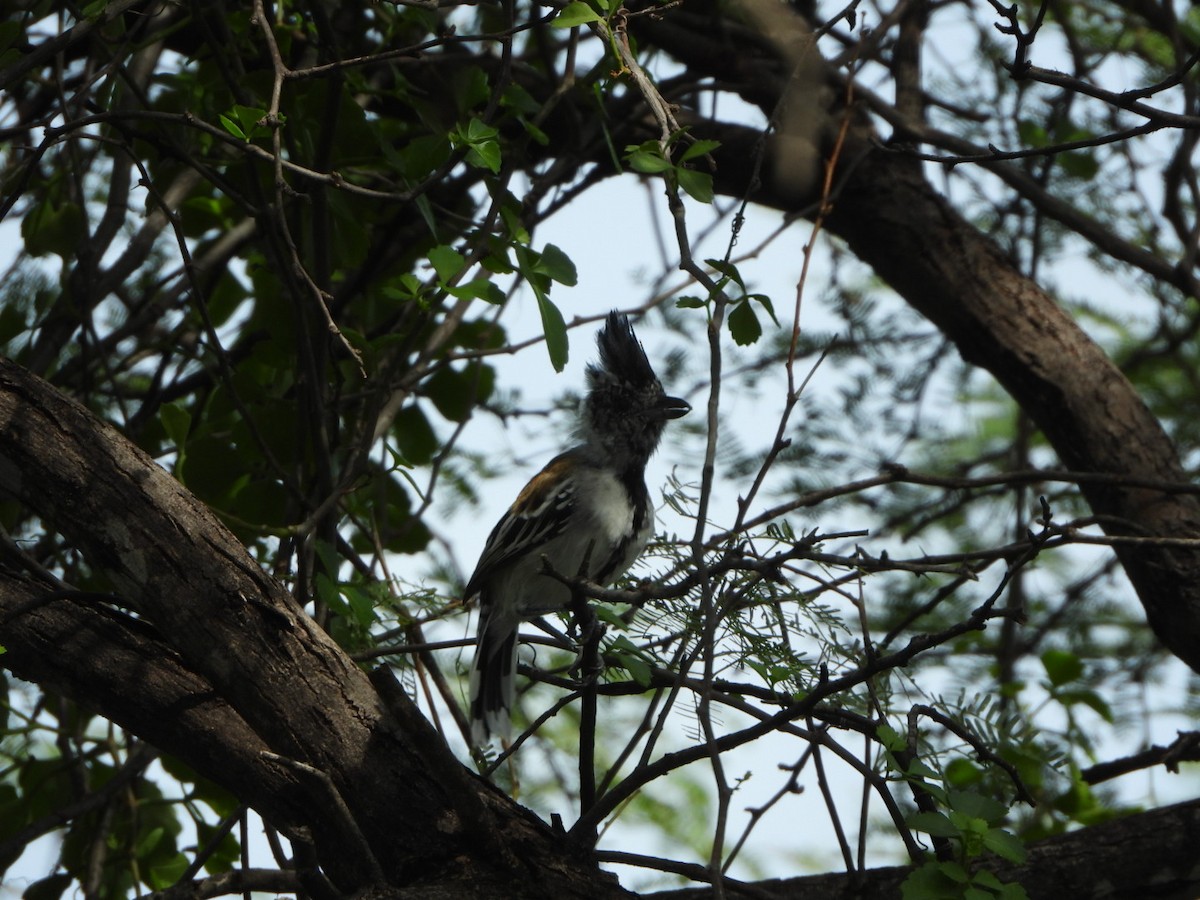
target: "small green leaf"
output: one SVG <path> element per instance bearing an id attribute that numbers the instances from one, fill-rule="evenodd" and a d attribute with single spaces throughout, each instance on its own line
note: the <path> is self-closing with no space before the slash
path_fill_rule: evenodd
<path id="1" fill-rule="evenodd" d="M 960 900 L 962 892 L 961 884 L 950 879 L 943 869 L 949 863 L 939 863 L 930 861 L 914 869 L 906 878 L 901 887 L 901 900 Z"/>
<path id="2" fill-rule="evenodd" d="M 951 790 L 948 795 L 949 804 L 954 810 L 967 816 L 978 818 L 992 824 L 1002 820 L 1007 813 L 1008 809 L 1006 805 L 992 798 L 977 793 L 957 790 Z"/>
<path id="3" fill-rule="evenodd" d="M 553 367 L 558 373 L 563 370 L 568 360 L 569 350 L 566 326 L 560 311 L 541 291 L 536 291 L 538 303 L 549 356 Z"/>
<path id="4" fill-rule="evenodd" d="M 248 140 L 247 135 L 235 121 L 225 114 L 219 114 L 219 120 L 223 127 L 232 135 L 242 140 Z"/>
<path id="5" fill-rule="evenodd" d="M 135 855 L 140 858 L 146 856 L 157 847 L 164 837 L 166 831 L 161 827 L 156 827 L 149 830 L 141 836 L 136 845 L 134 851 Z"/>
<path id="6" fill-rule="evenodd" d="M 725 260 L 713 258 L 705 259 L 706 264 L 718 272 L 738 285 L 744 293 L 745 289 L 744 281 L 736 265 Z"/>
<path id="7" fill-rule="evenodd" d="M 728 320 L 728 326 L 735 342 L 740 346 L 747 346 L 755 343 L 762 334 L 762 328 L 750 302 L 745 301 L 736 305 L 729 315 Z"/>
<path id="8" fill-rule="evenodd" d="M 1008 883 L 1003 886 L 998 895 L 999 900 L 1029 900 L 1028 894 L 1022 885 L 1015 883 Z"/>
<path id="9" fill-rule="evenodd" d="M 501 106 L 529 115 L 537 115 L 541 110 L 541 104 L 521 85 L 516 82 L 512 82 L 505 87 L 501 96 Z"/>
<path id="10" fill-rule="evenodd" d="M 967 759 L 959 757 L 953 760 L 946 766 L 945 771 L 946 782 L 955 787 L 962 788 L 979 782 L 983 776 L 983 771 L 979 766 Z"/>
<path id="11" fill-rule="evenodd" d="M 1052 685 L 1057 687 L 1077 679 L 1083 674 L 1084 669 L 1083 664 L 1077 655 L 1071 652 L 1052 648 L 1042 653 L 1041 660 Z"/>
<path id="12" fill-rule="evenodd" d="M 1077 179 L 1090 181 L 1097 175 L 1101 165 L 1092 151 L 1073 151 L 1059 154 L 1056 159 L 1066 174 Z"/>
<path id="13" fill-rule="evenodd" d="M 466 158 L 468 164 L 478 168 L 486 168 L 495 173 L 499 173 L 501 162 L 501 150 L 497 138 L 499 134 L 497 129 L 476 118 L 472 118 L 464 130 L 461 126 L 452 133 L 452 139 L 457 143 L 468 147 Z"/>
<path id="14" fill-rule="evenodd" d="M 178 401 L 162 405 L 159 411 L 159 417 L 165 432 L 178 450 L 182 450 L 186 442 L 191 423 L 191 415 L 186 406 Z"/>
<path id="15" fill-rule="evenodd" d="M 886 750 L 894 751 L 907 749 L 907 740 L 889 725 L 880 723 L 876 729 L 876 737 Z"/>
<path id="16" fill-rule="evenodd" d="M 650 140 L 640 145 L 631 145 L 626 147 L 626 157 L 632 170 L 645 174 L 658 174 L 674 169 L 673 165 L 663 154 L 662 150 L 657 141 Z"/>
<path id="17" fill-rule="evenodd" d="M 177 853 L 164 863 L 153 866 L 150 871 L 149 885 L 157 890 L 164 890 L 177 883 L 190 866 L 190 860 L 184 853 Z"/>
<path id="18" fill-rule="evenodd" d="M 715 196 L 713 186 L 713 180 L 710 174 L 691 169 L 676 168 L 676 175 L 680 187 L 691 197 L 701 203 L 712 203 Z"/>
<path id="19" fill-rule="evenodd" d="M 412 465 L 422 465 L 428 463 L 440 447 L 440 443 L 422 410 L 413 403 L 405 406 L 395 418 L 392 429 L 399 453 L 405 463 Z"/>
<path id="20" fill-rule="evenodd" d="M 82 208 L 76 203 L 67 203 L 57 207 L 48 201 L 43 201 L 32 208 L 25 216 L 21 223 L 21 232 L 26 251 L 34 257 L 53 253 L 65 259 L 74 255 L 79 244 L 86 234 L 86 223 Z"/>
<path id="21" fill-rule="evenodd" d="M 707 304 L 704 299 L 694 296 L 683 296 L 678 298 L 675 303 L 677 308 L 705 308 Z"/>
<path id="22" fill-rule="evenodd" d="M 465 264 L 465 258 L 462 254 L 450 247 L 441 244 L 429 251 L 428 258 L 438 276 L 439 280 L 443 282 L 448 282 L 460 273 Z"/>
<path id="23" fill-rule="evenodd" d="M 496 141 L 490 140 L 472 144 L 466 156 L 466 161 L 477 168 L 486 168 L 495 174 L 499 173 L 501 165 L 501 153 L 499 145 Z"/>
<path id="24" fill-rule="evenodd" d="M 369 593 L 354 585 L 342 585 L 341 590 L 348 603 L 351 612 L 357 624 L 365 629 L 374 624 L 376 618 L 374 601 Z"/>
<path id="25" fill-rule="evenodd" d="M 587 4 L 578 0 L 572 0 L 555 18 L 552 23 L 553 27 L 564 28 L 573 27 L 600 20 L 601 16 Z"/>
<path id="26" fill-rule="evenodd" d="M 553 244 L 547 244 L 532 270 L 546 275 L 554 281 L 569 286 L 574 286 L 577 282 L 577 271 L 573 262 L 560 248 Z"/>
<path id="27" fill-rule="evenodd" d="M 474 143 L 493 140 L 498 136 L 499 132 L 495 127 L 488 125 L 478 118 L 473 118 L 469 121 L 466 133 L 466 139 L 468 143 Z"/>
<path id="28" fill-rule="evenodd" d="M 1007 831 L 1000 829 L 991 829 L 983 836 L 983 843 L 986 849 L 1007 860 L 1019 864 L 1024 863 L 1027 856 L 1027 850 L 1019 839 Z"/>
<path id="29" fill-rule="evenodd" d="M 494 305 L 501 305 L 505 299 L 505 294 L 499 287 L 486 278 L 478 277 L 464 284 L 448 289 L 448 293 L 460 299 L 479 299 Z"/>
<path id="30" fill-rule="evenodd" d="M 678 162 L 683 163 L 708 154 L 720 147 L 720 142 L 715 140 L 697 140 L 688 146 L 680 156 Z"/>
<path id="31" fill-rule="evenodd" d="M 939 812 L 918 812 L 910 815 L 906 818 L 906 822 L 911 829 L 929 834 L 936 837 L 961 837 L 961 830 L 954 825 L 947 816 Z"/>
<path id="32" fill-rule="evenodd" d="M 1088 706 L 1101 716 L 1105 721 L 1110 723 L 1114 722 L 1114 716 L 1111 708 L 1103 698 L 1094 691 L 1090 690 L 1072 690 L 1068 691 L 1056 691 L 1054 697 L 1059 703 L 1065 706 L 1080 704 Z"/>
<path id="33" fill-rule="evenodd" d="M 758 302 L 766 311 L 775 325 L 779 327 L 779 321 L 775 313 L 771 299 L 768 295 L 759 293 L 746 294 L 746 299 Z"/>
<path id="34" fill-rule="evenodd" d="M 642 687 L 649 687 L 652 672 L 643 655 L 625 636 L 618 636 L 609 647 L 606 652 L 614 657 L 618 664 L 627 671 L 632 678 Z"/>

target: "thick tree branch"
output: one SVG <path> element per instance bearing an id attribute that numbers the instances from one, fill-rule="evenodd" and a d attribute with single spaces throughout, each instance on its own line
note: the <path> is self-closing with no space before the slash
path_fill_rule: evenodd
<path id="1" fill-rule="evenodd" d="M 589 855 L 563 842 L 545 824 L 466 772 L 404 694 L 377 679 L 386 698 L 278 584 L 261 571 L 229 531 L 160 466 L 89 412 L 9 361 L 0 361 L 0 493 L 17 498 L 77 547 L 94 568 L 104 572 L 139 616 L 135 619 L 106 607 L 63 600 L 39 602 L 50 590 L 22 575 L 6 573 L 0 600 L 12 614 L 0 625 L 6 664 L 24 677 L 50 684 L 185 760 L 214 780 L 236 790 L 270 820 L 313 841 L 322 867 L 344 892 L 368 886 L 372 861 L 340 825 L 348 813 L 356 823 L 390 884 L 486 885 L 490 897 L 514 896 L 535 882 L 547 897 L 618 897 L 621 889 L 600 874 Z M 279 756 L 295 762 L 292 767 L 270 763 Z M 147 689 L 130 691 L 133 680 Z"/>
<path id="2" fill-rule="evenodd" d="M 1200 801 L 1190 801 L 1046 839 L 1031 846 L 1027 863 L 1018 866 L 995 859 L 988 860 L 987 867 L 1004 881 L 1023 885 L 1030 900 L 1059 900 L 1069 897 L 1103 897 L 1109 900 L 1191 900 L 1200 888 L 1200 873 L 1196 866 L 1196 847 L 1200 845 Z M 887 867 L 856 872 L 757 882 L 744 891 L 727 885 L 724 894 L 732 900 L 743 897 L 765 900 L 830 900 L 834 898 L 876 898 L 900 897 L 900 885 L 912 870 L 908 867 Z M 710 887 L 646 894 L 654 900 L 705 900 L 715 895 Z"/>

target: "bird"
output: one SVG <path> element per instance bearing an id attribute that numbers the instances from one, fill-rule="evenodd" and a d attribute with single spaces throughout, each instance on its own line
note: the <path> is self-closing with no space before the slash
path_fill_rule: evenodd
<path id="1" fill-rule="evenodd" d="M 469 679 L 469 713 L 474 746 L 485 747 L 493 734 L 506 741 L 510 738 L 519 627 L 522 621 L 566 608 L 572 600 L 571 589 L 546 571 L 547 564 L 558 576 L 579 576 L 605 587 L 624 574 L 645 548 L 654 528 L 654 507 L 645 483 L 645 467 L 660 441 L 666 422 L 689 413 L 687 401 L 666 394 L 625 314 L 613 310 L 596 336 L 600 361 L 586 367 L 587 392 L 581 406 L 576 445 L 554 457 L 525 486 L 491 532 L 463 594 L 468 603 L 478 599 L 479 611 L 474 656 Z"/>

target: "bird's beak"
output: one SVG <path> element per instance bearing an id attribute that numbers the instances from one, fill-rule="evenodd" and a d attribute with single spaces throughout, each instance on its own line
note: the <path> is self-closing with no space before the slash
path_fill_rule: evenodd
<path id="1" fill-rule="evenodd" d="M 684 400 L 676 397 L 665 396 L 658 402 L 658 410 L 664 419 L 673 419 L 681 417 L 687 414 L 691 409 L 691 405 Z"/>

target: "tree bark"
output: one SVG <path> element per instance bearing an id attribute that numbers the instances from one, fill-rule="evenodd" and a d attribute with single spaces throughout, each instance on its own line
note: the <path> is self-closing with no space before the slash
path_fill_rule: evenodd
<path id="1" fill-rule="evenodd" d="M 987 861 L 987 868 L 1005 882 L 1022 884 L 1030 900 L 1063 900 L 1089 897 L 1110 900 L 1194 900 L 1200 885 L 1200 801 L 1191 801 L 1052 837 L 1031 846 L 1027 862 L 1018 866 L 994 858 Z M 880 900 L 900 897 L 900 886 L 911 871 L 910 867 L 885 867 L 850 873 L 756 882 L 750 891 L 727 890 L 727 895 L 785 900 Z M 710 887 L 646 894 L 648 900 L 704 900 L 714 895 Z"/>
<path id="2" fill-rule="evenodd" d="M 128 614 L 95 595 L 66 594 L 28 575 L 0 568 L 0 640 L 7 648 L 4 665 L 101 713 L 172 753 L 242 798 L 286 834 L 313 846 L 323 869 L 343 894 L 374 885 L 452 884 L 466 896 L 608 897 L 624 894 L 590 857 L 460 765 L 402 691 L 391 689 L 387 674 L 371 681 L 252 558 L 215 516 L 164 470 L 112 428 L 35 376 L 6 360 L 0 362 L 0 492 L 23 502 L 112 582 Z"/>
<path id="3" fill-rule="evenodd" d="M 0 360 L 0 493 L 21 499 L 70 540 L 121 588 L 121 602 L 136 606 L 136 619 L 105 596 L 63 592 L 47 581 L 15 569 L 11 559 L 0 565 L 0 638 L 5 666 L 114 720 L 234 792 L 297 841 L 311 842 L 338 896 L 360 891 L 371 897 L 631 897 L 595 865 L 591 855 L 465 770 L 387 674 L 369 680 L 292 602 L 282 587 L 261 573 L 226 528 L 155 463 L 84 409 L 14 364 Z M 1002 877 L 1025 884 L 1032 897 L 1079 896 L 1069 885 L 1115 885 L 1113 897 L 1186 897 L 1200 888 L 1200 801 L 1061 836 L 1035 846 L 1028 866 L 998 870 Z M 888 897 L 909 871 L 899 868 L 754 884 L 753 897 Z M 255 678 L 269 679 L 275 698 L 252 698 Z M 217 646 L 198 649 L 196 635 L 179 629 L 202 629 Z M 705 889 L 672 896 L 711 896 Z"/>

